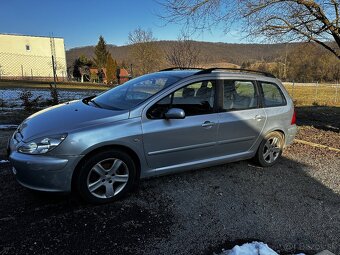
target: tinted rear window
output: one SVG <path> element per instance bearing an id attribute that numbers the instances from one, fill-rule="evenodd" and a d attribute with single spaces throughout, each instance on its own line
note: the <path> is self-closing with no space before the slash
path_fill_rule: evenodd
<path id="1" fill-rule="evenodd" d="M 272 83 L 265 82 L 261 82 L 261 86 L 263 93 L 263 102 L 265 107 L 268 107 L 281 106 L 286 104 L 286 101 L 280 88 L 276 84 Z"/>

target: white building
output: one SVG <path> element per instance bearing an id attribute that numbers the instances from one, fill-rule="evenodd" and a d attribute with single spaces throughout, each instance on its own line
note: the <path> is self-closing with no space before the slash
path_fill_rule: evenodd
<path id="1" fill-rule="evenodd" d="M 7 34 L 0 34 L 0 78 L 5 79 L 47 79 L 45 80 L 53 79 L 52 54 L 54 57 L 56 74 L 59 80 L 67 76 L 66 56 L 63 38 L 36 36 L 17 35 Z"/>

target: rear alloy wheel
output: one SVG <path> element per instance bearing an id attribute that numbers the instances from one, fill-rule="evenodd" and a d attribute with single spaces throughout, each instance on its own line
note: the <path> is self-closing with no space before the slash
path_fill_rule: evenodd
<path id="1" fill-rule="evenodd" d="M 82 168 L 76 181 L 78 193 L 85 201 L 92 203 L 104 203 L 113 201 L 125 195 L 130 190 L 134 183 L 136 178 L 136 169 L 133 161 L 128 154 L 122 151 L 103 151 L 92 157 L 84 163 Z"/>
<path id="2" fill-rule="evenodd" d="M 263 139 L 263 140 L 260 145 L 256 154 L 255 159 L 259 165 L 266 167 L 267 166 L 271 166 L 275 164 L 278 160 L 282 153 L 284 143 L 284 139 L 282 133 L 275 131 L 270 133 Z"/>

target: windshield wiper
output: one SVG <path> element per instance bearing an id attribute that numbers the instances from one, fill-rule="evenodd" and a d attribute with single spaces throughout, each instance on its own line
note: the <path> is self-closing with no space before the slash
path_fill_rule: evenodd
<path id="1" fill-rule="evenodd" d="M 95 105 L 99 108 L 103 108 L 96 102 L 94 101 L 96 100 L 92 99 L 88 101 L 92 103 Z"/>

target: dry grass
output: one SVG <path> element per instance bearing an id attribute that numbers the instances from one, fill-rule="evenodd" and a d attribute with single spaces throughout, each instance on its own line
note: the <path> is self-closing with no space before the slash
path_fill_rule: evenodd
<path id="1" fill-rule="evenodd" d="M 332 84 L 320 84 L 312 83 L 302 84 L 300 83 L 292 85 L 292 83 L 283 83 L 297 106 L 311 105 L 320 106 L 340 106 L 340 85 Z"/>
<path id="2" fill-rule="evenodd" d="M 43 89 L 50 88 L 50 83 L 44 82 L 35 82 L 15 81 L 7 81 L 5 82 L 0 82 L 0 89 L 3 88 L 41 88 Z M 89 89 L 94 90 L 106 90 L 110 88 L 109 86 L 98 84 L 90 83 L 86 83 L 82 84 L 78 82 L 79 83 L 58 83 L 57 86 L 58 89 L 83 90 Z"/>

